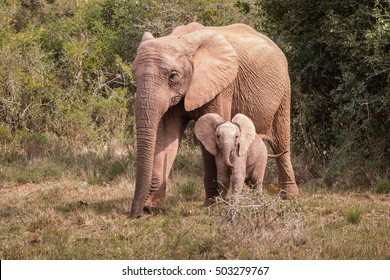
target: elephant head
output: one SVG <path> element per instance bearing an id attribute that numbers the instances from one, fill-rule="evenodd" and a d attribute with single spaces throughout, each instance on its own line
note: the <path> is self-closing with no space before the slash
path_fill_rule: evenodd
<path id="1" fill-rule="evenodd" d="M 233 118 L 231 122 L 225 121 L 218 115 L 210 113 L 201 116 L 195 125 L 195 135 L 209 152 L 215 156 L 219 154 L 222 156 L 225 165 L 231 168 L 233 166 L 231 159 L 237 156 L 241 157 L 247 153 L 250 146 L 254 140 L 256 135 L 255 127 L 253 123 L 249 118 L 242 114 L 238 114 Z"/>
<path id="2" fill-rule="evenodd" d="M 132 66 L 133 74 L 137 87 L 135 106 L 135 113 L 137 137 L 137 172 L 134 198 L 131 209 L 131 216 L 140 216 L 150 189 L 158 125 L 162 117 L 170 107 L 174 106 L 180 102 L 184 102 L 185 111 L 193 111 L 210 101 L 236 78 L 239 63 L 239 59 L 234 49 L 220 33 L 202 28 L 198 23 L 195 31 L 186 34 L 182 27 L 167 37 L 155 38 L 149 33 L 145 33 L 138 48 L 136 57 Z"/>

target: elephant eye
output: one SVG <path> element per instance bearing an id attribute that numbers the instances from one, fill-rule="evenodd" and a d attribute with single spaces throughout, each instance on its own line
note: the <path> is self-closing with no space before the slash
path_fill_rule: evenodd
<path id="1" fill-rule="evenodd" d="M 169 76 L 169 83 L 172 84 L 177 81 L 179 76 L 177 72 L 175 71 L 173 71 Z"/>

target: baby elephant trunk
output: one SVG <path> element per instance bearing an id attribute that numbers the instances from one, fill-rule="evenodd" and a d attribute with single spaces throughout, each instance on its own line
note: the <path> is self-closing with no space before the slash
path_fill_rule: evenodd
<path id="1" fill-rule="evenodd" d="M 234 146 L 226 144 L 224 147 L 223 153 L 223 157 L 225 165 L 230 168 L 234 167 L 233 166 L 233 164 L 231 162 L 231 156 L 234 152 L 235 151 Z"/>

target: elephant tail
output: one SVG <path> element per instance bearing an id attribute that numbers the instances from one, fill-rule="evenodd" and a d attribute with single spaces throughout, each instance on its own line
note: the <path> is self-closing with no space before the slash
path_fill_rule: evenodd
<path id="1" fill-rule="evenodd" d="M 284 151 L 284 152 L 274 155 L 270 154 L 269 153 L 268 158 L 277 158 L 287 153 L 289 151 Z"/>

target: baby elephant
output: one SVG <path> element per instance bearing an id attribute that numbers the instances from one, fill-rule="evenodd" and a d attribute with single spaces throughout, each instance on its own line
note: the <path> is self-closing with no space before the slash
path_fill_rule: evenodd
<path id="1" fill-rule="evenodd" d="M 254 123 L 249 118 L 242 114 L 238 114 L 230 121 L 226 121 L 217 114 L 209 113 L 199 118 L 195 125 L 195 135 L 209 152 L 214 155 L 217 167 L 217 178 L 219 186 L 222 191 L 221 195 L 224 199 L 230 187 L 230 179 L 232 180 L 233 198 L 240 192 L 245 181 L 250 187 L 259 186 L 260 193 L 262 190 L 262 184 L 268 157 L 267 148 L 261 137 L 256 134 Z M 282 154 L 269 157 L 276 157 Z"/>

